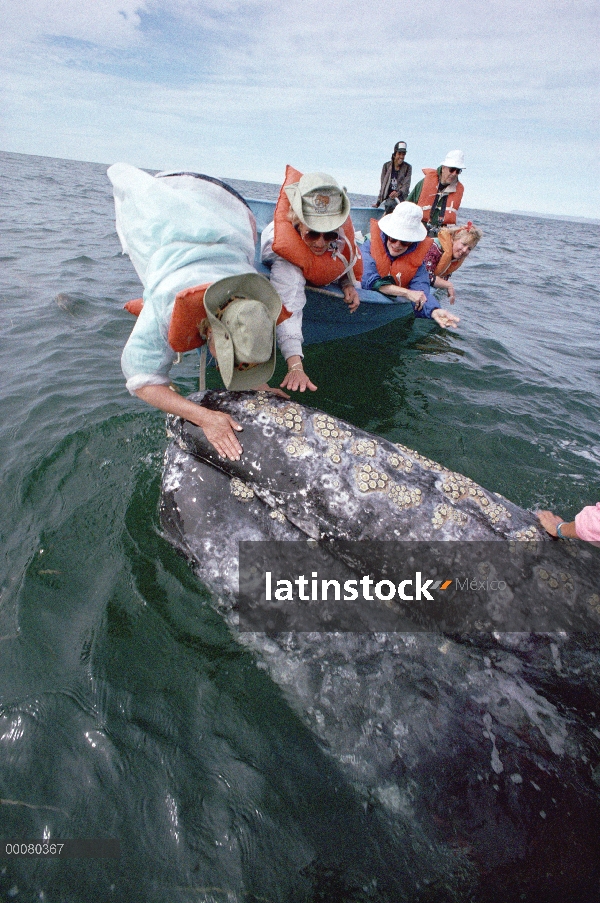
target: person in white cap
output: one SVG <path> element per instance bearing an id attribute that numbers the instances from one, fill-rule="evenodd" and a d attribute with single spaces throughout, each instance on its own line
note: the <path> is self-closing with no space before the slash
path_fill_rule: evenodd
<path id="1" fill-rule="evenodd" d="M 412 174 L 412 166 L 405 162 L 407 147 L 406 142 L 398 141 L 394 147 L 391 158 L 382 166 L 380 190 L 377 200 L 372 207 L 378 207 L 385 201 L 385 214 L 390 213 L 397 204 L 407 200 L 410 189 L 410 185 Z"/>
<path id="2" fill-rule="evenodd" d="M 231 186 L 210 177 L 188 173 L 165 173 L 154 177 L 127 164 L 116 164 L 107 171 L 114 188 L 117 233 L 144 286 L 144 297 L 125 306 L 138 317 L 120 360 L 130 393 L 164 412 L 180 416 L 200 427 L 220 456 L 238 461 L 243 449 L 236 435 L 242 428 L 230 415 L 203 407 L 172 390 L 170 372 L 177 353 L 207 346 L 216 360 L 226 388 L 233 390 L 266 389 L 275 369 L 277 320 L 282 314 L 281 300 L 269 281 L 254 270 L 256 230 L 254 216 L 243 199 Z"/>
<path id="3" fill-rule="evenodd" d="M 437 169 L 423 168 L 424 179 L 417 183 L 409 195 L 408 200 L 419 205 L 423 209 L 422 217 L 429 235 L 436 236 L 441 226 L 456 224 L 456 214 L 463 197 L 464 187 L 458 178 L 464 168 L 464 153 L 460 150 L 449 151 L 444 160 Z"/>
<path id="4" fill-rule="evenodd" d="M 364 268 L 362 280 L 362 288 L 380 292 L 398 300 L 405 299 L 410 302 L 417 317 L 434 319 L 441 327 L 457 327 L 459 318 L 440 307 L 431 290 L 429 276 L 423 262 L 433 240 L 427 237 L 427 231 L 421 220 L 422 210 L 417 204 L 404 202 L 397 205 L 393 211 L 378 221 L 373 218 L 370 223 L 371 238 L 361 246 Z"/>
<path id="5" fill-rule="evenodd" d="M 351 313 L 359 306 L 360 300 L 354 283 L 362 276 L 362 261 L 355 242 L 354 230 L 349 216 L 350 202 L 345 189 L 340 187 L 334 178 L 324 173 L 303 174 L 288 165 L 275 210 L 274 219 L 261 233 L 261 260 L 270 270 L 270 281 L 279 294 L 285 307 L 292 314 L 278 328 L 276 337 L 289 370 L 280 386 L 290 391 L 315 391 L 317 387 L 304 370 L 302 325 L 303 309 L 306 303 L 305 287 L 307 283 L 318 287 L 336 283 L 343 290 L 343 299 Z"/>

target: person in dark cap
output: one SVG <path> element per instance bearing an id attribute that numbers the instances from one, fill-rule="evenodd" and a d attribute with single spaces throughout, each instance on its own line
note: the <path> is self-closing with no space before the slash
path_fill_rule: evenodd
<path id="1" fill-rule="evenodd" d="M 405 162 L 407 147 L 406 142 L 398 141 L 395 145 L 390 160 L 383 165 L 381 176 L 381 186 L 377 200 L 373 207 L 378 207 L 384 202 L 385 213 L 389 214 L 397 204 L 406 200 L 409 194 L 412 171 L 411 165 Z"/>

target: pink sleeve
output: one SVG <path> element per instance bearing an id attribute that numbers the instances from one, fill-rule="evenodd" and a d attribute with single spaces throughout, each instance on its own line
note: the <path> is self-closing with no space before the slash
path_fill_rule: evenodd
<path id="1" fill-rule="evenodd" d="M 600 541 L 600 501 L 594 506 L 590 506 L 586 507 L 575 516 L 575 524 L 577 535 L 580 539 L 590 542 L 596 542 Z"/>

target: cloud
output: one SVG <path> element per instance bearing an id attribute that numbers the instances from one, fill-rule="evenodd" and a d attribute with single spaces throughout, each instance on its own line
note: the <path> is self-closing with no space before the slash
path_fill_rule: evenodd
<path id="1" fill-rule="evenodd" d="M 3 13 L 3 32 L 7 41 L 25 40 L 34 43 L 43 35 L 50 35 L 68 37 L 93 44 L 122 47 L 138 40 L 141 12 L 145 4 L 144 0 L 95 0 L 91 3 L 82 3 L 77 0 L 19 0 L 19 3 L 5 3 Z"/>
<path id="2" fill-rule="evenodd" d="M 100 0 L 84 8 L 71 0 L 27 0 L 11 5 L 6 22 L 2 142 L 6 149 L 106 160 L 123 158 L 150 166 L 196 165 L 223 175 L 277 180 L 287 160 L 308 168 L 329 168 L 356 190 L 377 192 L 377 174 L 393 143 L 401 137 L 409 142 L 409 157 L 416 170 L 439 161 L 450 146 L 466 149 L 471 197 L 485 197 L 485 183 L 505 181 L 510 192 L 515 181 L 539 203 L 539 169 L 559 158 L 571 195 L 564 199 L 544 185 L 546 204 L 583 205 L 592 216 L 588 170 L 596 130 L 593 104 L 597 79 L 597 6 L 587 0 L 524 5 L 514 0 L 482 4 L 473 0 L 371 5 L 339 0 L 280 3 L 266 0 Z"/>

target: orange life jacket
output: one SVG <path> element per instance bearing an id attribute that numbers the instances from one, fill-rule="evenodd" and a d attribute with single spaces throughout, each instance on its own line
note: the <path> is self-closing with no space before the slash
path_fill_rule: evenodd
<path id="1" fill-rule="evenodd" d="M 447 278 L 460 267 L 466 258 L 466 256 L 458 260 L 453 260 L 452 255 L 454 238 L 446 229 L 441 229 L 437 235 L 437 239 L 442 247 L 442 254 L 435 269 L 435 275 L 443 278 Z"/>
<path id="2" fill-rule="evenodd" d="M 315 255 L 302 239 L 289 219 L 290 203 L 284 189 L 288 185 L 298 182 L 302 174 L 287 164 L 285 179 L 280 191 L 274 214 L 274 237 L 272 247 L 276 254 L 300 268 L 307 282 L 316 286 L 324 286 L 339 279 L 347 268 L 350 260 L 354 259 L 353 270 L 355 278 L 360 281 L 363 269 L 362 259 L 356 246 L 352 222 L 349 216 L 342 227 L 347 243 L 341 254 L 338 250 L 328 251 L 320 256 Z"/>
<path id="3" fill-rule="evenodd" d="M 177 293 L 171 317 L 168 334 L 168 342 L 173 351 L 180 353 L 184 353 L 200 347 L 206 343 L 206 339 L 199 333 L 199 327 L 207 316 L 204 304 L 204 293 L 211 283 L 207 283 L 199 286 L 187 288 Z M 143 299 L 139 298 L 128 302 L 123 307 L 133 314 L 138 317 L 143 307 Z M 283 306 L 277 321 L 277 325 L 293 315 Z"/>
<path id="4" fill-rule="evenodd" d="M 432 238 L 426 238 L 418 244 L 416 248 L 395 258 L 390 258 L 385 246 L 385 239 L 377 220 L 371 218 L 370 225 L 371 242 L 370 250 L 381 278 L 391 275 L 400 287 L 407 288 L 417 272 L 433 242 Z"/>
<path id="5" fill-rule="evenodd" d="M 422 170 L 425 176 L 419 198 L 417 203 L 423 210 L 423 215 L 422 219 L 424 223 L 429 222 L 431 208 L 438 192 L 439 177 L 436 169 L 426 168 Z M 443 218 L 438 220 L 438 225 L 451 225 L 456 223 L 456 213 L 461 203 L 464 191 L 464 185 L 459 181 L 456 182 L 456 191 L 445 196 L 447 197 L 446 207 Z"/>

